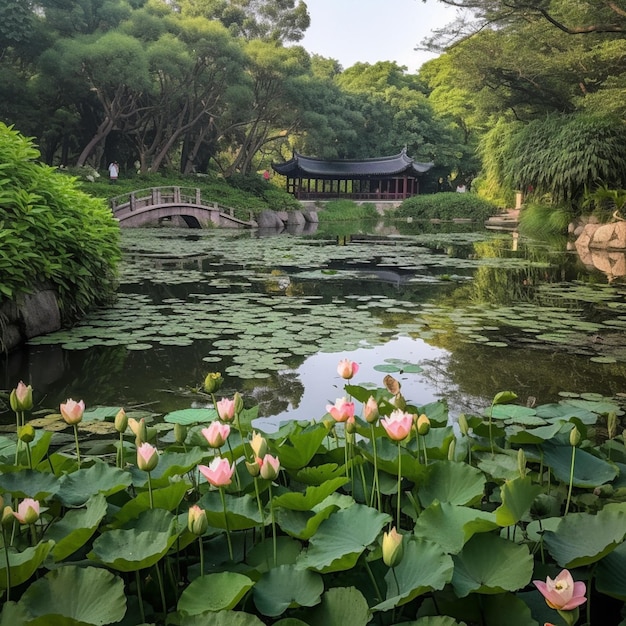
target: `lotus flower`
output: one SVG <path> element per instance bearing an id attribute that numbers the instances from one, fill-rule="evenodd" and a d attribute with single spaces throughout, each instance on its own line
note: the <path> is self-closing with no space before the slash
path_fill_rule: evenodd
<path id="1" fill-rule="evenodd" d="M 381 419 L 381 423 L 390 439 L 397 441 L 403 441 L 409 434 L 413 424 L 413 416 L 398 409 L 392 412 L 389 417 Z"/>
<path id="2" fill-rule="evenodd" d="M 224 398 L 216 403 L 216 409 L 219 417 L 222 421 L 229 422 L 233 420 L 235 415 L 235 403 L 234 399 Z"/>
<path id="3" fill-rule="evenodd" d="M 403 536 L 393 527 L 389 533 L 383 533 L 382 547 L 383 561 L 389 567 L 394 567 L 398 565 L 402 559 L 403 555 Z"/>
<path id="4" fill-rule="evenodd" d="M 17 512 L 13 512 L 14 517 L 21 523 L 27 525 L 34 524 L 39 519 L 40 511 L 40 505 L 38 501 L 31 498 L 26 498 L 19 504 Z"/>
<path id="5" fill-rule="evenodd" d="M 327 412 L 331 415 L 336 422 L 344 422 L 348 420 L 348 418 L 354 416 L 355 407 L 353 402 L 349 402 L 344 396 L 343 398 L 337 399 L 334 405 L 327 405 L 326 408 Z"/>
<path id="6" fill-rule="evenodd" d="M 219 448 L 224 445 L 230 433 L 230 427 L 228 424 L 224 424 L 218 421 L 213 421 L 210 426 L 201 430 L 202 435 L 205 437 L 209 445 L 213 448 Z"/>
<path id="7" fill-rule="evenodd" d="M 208 527 L 208 522 L 206 512 L 202 508 L 197 505 L 192 505 L 188 511 L 188 530 L 198 537 L 203 535 L 206 531 Z"/>
<path id="8" fill-rule="evenodd" d="M 560 611 L 570 611 L 582 605 L 586 600 L 586 587 L 584 582 L 574 582 L 572 576 L 568 570 L 563 569 L 554 580 L 547 576 L 546 582 L 535 580 L 533 583 L 544 597 L 549 607 Z"/>
<path id="9" fill-rule="evenodd" d="M 157 449 L 149 443 L 143 442 L 137 449 L 137 467 L 143 471 L 149 472 L 153 470 L 158 463 L 159 458 Z"/>
<path id="10" fill-rule="evenodd" d="M 210 484 L 216 487 L 224 487 L 230 485 L 235 468 L 234 463 L 232 465 L 227 459 L 219 457 L 215 457 L 208 466 L 202 465 L 198 466 L 199 471 L 202 473 Z"/>
<path id="11" fill-rule="evenodd" d="M 263 479 L 270 480 L 274 480 L 277 476 L 280 469 L 280 463 L 279 459 L 271 455 L 267 454 L 262 459 L 258 458 L 255 460 L 260 467 L 260 474 Z"/>
<path id="12" fill-rule="evenodd" d="M 28 385 L 20 381 L 15 389 L 10 393 L 10 405 L 13 411 L 27 411 L 31 410 L 33 405 L 32 394 L 32 386 Z"/>
<path id="13" fill-rule="evenodd" d="M 77 402 L 70 398 L 66 402 L 61 404 L 60 407 L 61 414 L 65 422 L 69 425 L 76 425 L 81 422 L 85 409 L 85 405 L 82 400 Z"/>
<path id="14" fill-rule="evenodd" d="M 370 396 L 364 407 L 364 418 L 366 422 L 372 424 L 378 419 L 379 415 L 378 403 L 376 401 L 373 396 Z"/>
<path id="15" fill-rule="evenodd" d="M 337 369 L 338 374 L 344 379 L 349 380 L 358 372 L 359 367 L 357 363 L 346 358 L 339 361 Z"/>

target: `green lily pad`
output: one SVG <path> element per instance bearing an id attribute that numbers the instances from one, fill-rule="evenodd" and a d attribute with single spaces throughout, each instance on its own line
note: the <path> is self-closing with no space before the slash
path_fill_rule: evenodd
<path id="1" fill-rule="evenodd" d="M 208 611 L 213 612 L 233 609 L 254 584 L 248 576 L 234 572 L 221 572 L 198 577 L 189 584 L 183 591 L 179 599 L 177 608 L 184 615 L 200 615 Z"/>
<path id="2" fill-rule="evenodd" d="M 262 576 L 253 589 L 253 597 L 255 605 L 261 614 L 272 617 L 278 616 L 288 609 L 303 606 L 310 607 L 319 603 L 324 589 L 324 582 L 320 575 L 307 570 L 298 569 L 292 565 L 282 565 L 270 570 Z"/>

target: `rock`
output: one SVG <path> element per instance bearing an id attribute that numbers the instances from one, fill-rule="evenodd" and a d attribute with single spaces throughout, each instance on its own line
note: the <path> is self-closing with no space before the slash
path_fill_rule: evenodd
<path id="1" fill-rule="evenodd" d="M 313 223 L 317 224 L 319 221 L 319 219 L 317 211 L 311 210 L 303 210 L 302 213 L 307 223 Z"/>
<path id="2" fill-rule="evenodd" d="M 276 212 L 269 210 L 265 210 L 260 213 L 258 217 L 257 223 L 259 228 L 264 229 L 282 229 L 285 225 Z"/>
<path id="3" fill-rule="evenodd" d="M 288 213 L 287 224 L 289 226 L 293 226 L 295 225 L 303 227 L 306 222 L 304 215 L 301 211 L 294 210 Z"/>

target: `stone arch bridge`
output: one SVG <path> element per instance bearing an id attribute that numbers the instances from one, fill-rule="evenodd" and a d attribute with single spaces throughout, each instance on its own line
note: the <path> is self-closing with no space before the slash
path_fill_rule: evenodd
<path id="1" fill-rule="evenodd" d="M 114 216 L 122 227 L 136 227 L 176 220 L 181 220 L 190 228 L 204 228 L 212 226 L 231 227 L 253 227 L 257 225 L 252 212 L 249 212 L 248 219 L 242 219 L 241 211 L 235 216 L 235 210 L 202 197 L 201 189 L 172 186 L 135 190 L 110 199 L 110 205 Z"/>

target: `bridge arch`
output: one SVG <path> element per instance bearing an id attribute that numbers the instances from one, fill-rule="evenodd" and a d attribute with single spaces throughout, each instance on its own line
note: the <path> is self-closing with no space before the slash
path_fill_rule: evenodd
<path id="1" fill-rule="evenodd" d="M 253 227 L 257 225 L 251 211 L 247 220 L 235 215 L 235 210 L 203 197 L 201 189 L 173 186 L 148 188 L 137 190 L 111 198 L 110 205 L 114 216 L 123 227 L 138 227 L 162 222 L 179 216 L 189 228 L 205 228 L 213 226 L 230 227 Z"/>

